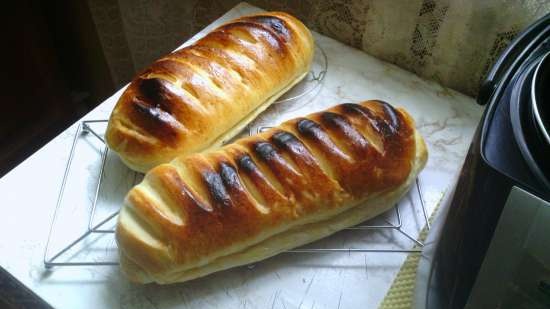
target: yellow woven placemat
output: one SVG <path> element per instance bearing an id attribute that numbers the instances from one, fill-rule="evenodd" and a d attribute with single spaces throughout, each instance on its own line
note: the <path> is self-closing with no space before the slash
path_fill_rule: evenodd
<path id="1" fill-rule="evenodd" d="M 408 255 L 404 263 L 398 273 L 384 299 L 378 309 L 408 309 L 412 307 L 413 301 L 413 295 L 416 281 L 417 269 L 421 254 L 419 251 Z M 418 240 L 424 242 L 428 233 L 426 225 L 420 232 Z M 439 203 L 430 216 L 429 221 L 431 223 L 439 208 Z"/>
<path id="2" fill-rule="evenodd" d="M 412 303 L 415 284 L 416 281 L 417 269 L 421 253 L 410 253 L 407 257 L 380 306 L 379 309 L 407 309 L 412 307 Z M 419 240 L 423 242 L 427 234 L 427 230 L 425 227 L 421 232 Z"/>

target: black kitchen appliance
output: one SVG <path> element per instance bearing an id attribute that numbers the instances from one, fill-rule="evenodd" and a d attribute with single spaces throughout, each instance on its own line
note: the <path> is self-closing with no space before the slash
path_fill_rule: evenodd
<path id="1" fill-rule="evenodd" d="M 440 213 L 427 241 L 418 271 L 415 304 L 417 308 L 550 308 L 550 221 L 541 225 L 542 217 L 550 215 L 550 119 L 550 18 L 549 13 L 522 32 L 503 53 L 488 74 L 478 97 L 478 103 L 486 106 L 482 120 L 476 132 L 458 179 L 457 185 L 441 205 Z"/>

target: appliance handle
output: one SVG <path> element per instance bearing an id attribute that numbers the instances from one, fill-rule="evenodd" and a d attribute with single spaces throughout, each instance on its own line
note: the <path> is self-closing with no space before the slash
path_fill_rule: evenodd
<path id="1" fill-rule="evenodd" d="M 515 69 L 519 63 L 521 63 L 522 58 L 526 56 L 525 48 L 537 33 L 539 33 L 541 28 L 547 27 L 550 23 L 550 13 L 549 13 L 522 31 L 503 51 L 486 76 L 480 87 L 476 101 L 479 105 L 483 105 L 487 104 L 497 88 L 498 84 L 510 74 L 504 74 L 508 71 Z"/>

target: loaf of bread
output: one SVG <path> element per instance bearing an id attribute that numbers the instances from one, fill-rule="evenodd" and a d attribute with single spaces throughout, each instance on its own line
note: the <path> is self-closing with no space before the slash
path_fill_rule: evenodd
<path id="1" fill-rule="evenodd" d="M 143 283 L 150 282 L 164 283 L 181 282 L 239 265 L 255 262 L 292 248 L 317 240 L 344 228 L 358 224 L 391 208 L 407 191 L 427 161 L 427 152 L 423 139 L 415 129 L 413 120 L 405 111 L 380 101 L 368 101 L 358 104 L 341 104 L 326 111 L 291 120 L 260 134 L 241 139 L 218 150 L 178 157 L 169 163 L 158 166 L 147 173 L 143 181 L 129 192 L 119 216 L 116 233 L 122 270 L 130 280 Z"/>
<path id="2" fill-rule="evenodd" d="M 159 164 L 168 162 L 177 156 L 217 148 L 225 141 L 233 137 L 280 96 L 307 75 L 313 57 L 314 45 L 311 33 L 299 20 L 285 13 L 271 12 L 242 17 L 219 27 L 192 45 L 172 53 L 154 63 L 135 78 L 121 96 L 111 115 L 106 133 L 106 140 L 111 150 L 115 151 L 130 168 L 143 172 Z"/>

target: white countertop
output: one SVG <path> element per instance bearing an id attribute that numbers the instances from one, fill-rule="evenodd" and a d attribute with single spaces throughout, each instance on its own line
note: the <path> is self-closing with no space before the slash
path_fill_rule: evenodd
<path id="1" fill-rule="evenodd" d="M 55 308 L 338 308 L 375 308 L 382 300 L 407 255 L 398 253 L 337 253 L 321 255 L 301 255 L 283 254 L 256 264 L 253 268 L 241 267 L 189 282 L 167 286 L 149 285 L 141 286 L 130 284 L 119 272 L 117 266 L 102 266 L 56 267 L 48 271 L 44 268 L 43 255 L 60 186 L 77 122 L 38 151 L 0 180 L 0 203 L 2 210 L 0 221 L 0 265 Z M 316 41 L 326 52 L 328 59 L 328 71 L 321 88 L 300 101 L 306 106 L 288 111 L 282 105 L 271 109 L 254 124 L 272 125 L 282 120 L 344 102 L 355 102 L 367 99 L 381 99 L 397 106 L 404 106 L 416 120 L 418 128 L 426 139 L 430 155 L 427 167 L 420 175 L 425 202 L 430 213 L 437 205 L 460 167 L 482 112 L 473 99 L 429 81 L 319 34 L 314 34 Z M 352 234 L 344 232 L 319 242 L 320 246 L 358 247 L 371 244 L 393 243 L 399 247 L 410 247 L 412 243 L 394 239 L 395 235 L 381 232 L 364 232 Z M 401 206 L 406 228 L 414 235 L 422 228 L 421 214 L 413 198 L 406 198 Z M 122 90 L 120 90 L 87 115 L 83 119 L 107 119 Z M 222 22 L 259 10 L 242 2 L 196 36 L 201 35 Z M 96 170 L 91 169 L 75 176 L 85 192 L 92 191 Z M 75 209 L 86 205 L 74 204 Z"/>

